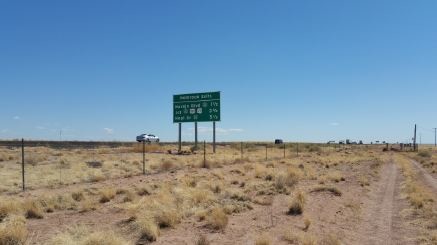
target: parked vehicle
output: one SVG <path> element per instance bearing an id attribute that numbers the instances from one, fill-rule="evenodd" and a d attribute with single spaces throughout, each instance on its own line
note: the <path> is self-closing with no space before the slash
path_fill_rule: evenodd
<path id="1" fill-rule="evenodd" d="M 159 137 L 156 136 L 151 134 L 142 134 L 138 136 L 137 135 L 136 140 L 138 142 L 159 142 Z"/>
<path id="2" fill-rule="evenodd" d="M 283 144 L 283 140 L 281 139 L 275 139 L 275 144 Z"/>
<path id="3" fill-rule="evenodd" d="M 345 144 L 344 140 L 340 140 L 339 143 L 340 144 Z"/>
<path id="4" fill-rule="evenodd" d="M 336 142 L 333 140 L 329 141 L 328 140 L 327 144 L 334 144 Z"/>

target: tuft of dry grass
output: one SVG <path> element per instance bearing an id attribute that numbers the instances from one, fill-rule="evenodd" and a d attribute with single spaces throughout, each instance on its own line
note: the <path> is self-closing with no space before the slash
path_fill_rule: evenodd
<path id="1" fill-rule="evenodd" d="M 27 230 L 24 217 L 20 216 L 13 215 L 8 217 L 4 220 L 5 221 L 0 223 L 0 244 L 5 245 L 14 245 L 25 244 L 27 239 Z"/>
<path id="2" fill-rule="evenodd" d="M 23 204 L 23 208 L 25 213 L 25 217 L 28 219 L 42 219 L 43 217 L 43 210 L 39 202 L 38 202 L 34 200 L 26 200 Z"/>
<path id="3" fill-rule="evenodd" d="M 304 192 L 298 192 L 291 203 L 287 212 L 287 214 L 292 215 L 299 215 L 303 213 L 303 211 L 305 203 L 305 197 L 303 193 Z"/>
<path id="4" fill-rule="evenodd" d="M 205 235 L 201 234 L 197 239 L 195 245 L 209 245 L 210 243 L 207 239 Z"/>
<path id="5" fill-rule="evenodd" d="M 222 208 L 214 208 L 206 217 L 207 225 L 212 228 L 216 230 L 224 230 L 226 227 L 228 223 L 228 218 L 226 214 Z"/>
<path id="6" fill-rule="evenodd" d="M 311 224 L 311 221 L 307 218 L 305 218 L 304 222 L 304 226 L 303 230 L 305 231 L 309 231 L 308 230 Z"/>
<path id="7" fill-rule="evenodd" d="M 152 217 L 146 216 L 139 216 L 135 221 L 135 225 L 140 232 L 141 236 L 141 239 L 144 239 L 148 241 L 156 241 L 157 238 L 160 234 L 159 228 Z"/>
<path id="8" fill-rule="evenodd" d="M 17 200 L 11 199 L 0 199 L 0 222 L 8 216 L 12 214 L 18 214 L 20 211 L 20 204 Z"/>
<path id="9" fill-rule="evenodd" d="M 337 171 L 333 172 L 332 172 L 328 174 L 328 179 L 330 179 L 332 181 L 337 182 L 337 183 L 341 181 L 345 181 L 345 179 L 342 174 L 341 172 Z"/>
<path id="10" fill-rule="evenodd" d="M 91 232 L 90 227 L 82 226 L 73 226 L 66 231 L 62 233 L 58 234 L 54 237 L 47 243 L 50 245 L 98 245 L 102 244 L 109 245 L 125 245 L 130 243 L 126 241 L 122 238 L 112 231 L 97 231 Z"/>
<path id="11" fill-rule="evenodd" d="M 341 196 L 342 194 L 342 193 L 339 189 L 335 187 L 323 186 L 318 186 L 314 188 L 310 191 L 313 192 L 329 192 L 335 195 L 336 196 Z"/>
<path id="12" fill-rule="evenodd" d="M 136 198 L 135 192 L 134 194 L 132 191 L 127 191 L 124 193 L 125 195 L 123 198 L 123 202 L 131 202 L 135 200 Z"/>
<path id="13" fill-rule="evenodd" d="M 88 177 L 88 181 L 91 182 L 99 182 L 105 180 L 105 176 L 101 173 L 103 172 L 97 171 L 93 171 L 95 172 L 90 173 Z"/>
<path id="14" fill-rule="evenodd" d="M 267 169 L 264 165 L 257 163 L 254 168 L 255 173 L 255 177 L 258 178 L 264 178 L 267 174 Z"/>
<path id="15" fill-rule="evenodd" d="M 338 238 L 334 235 L 333 234 L 329 234 L 325 236 L 317 243 L 320 245 L 340 245 L 341 243 Z"/>
<path id="16" fill-rule="evenodd" d="M 176 167 L 173 161 L 169 159 L 162 159 L 160 167 L 161 172 L 162 171 L 169 171 L 175 169 Z"/>
<path id="17" fill-rule="evenodd" d="M 71 197 L 72 195 L 72 199 L 78 202 L 82 201 L 82 199 L 83 201 L 85 197 L 82 191 L 74 191 L 73 193 L 72 191 Z"/>
<path id="18" fill-rule="evenodd" d="M 265 206 L 269 206 L 272 205 L 273 201 L 273 197 L 271 196 L 265 196 L 259 197 L 260 196 L 256 197 L 253 200 L 254 203 L 257 204 Z"/>
<path id="19" fill-rule="evenodd" d="M 96 210 L 97 206 L 97 203 L 91 199 L 89 198 L 85 198 L 81 203 L 79 209 L 80 212 L 86 212 Z"/>
<path id="20" fill-rule="evenodd" d="M 100 200 L 99 198 L 100 203 L 104 203 L 108 202 L 114 198 L 116 194 L 116 192 L 114 188 L 106 187 L 108 188 L 103 188 L 100 192 Z"/>
<path id="21" fill-rule="evenodd" d="M 35 166 L 39 163 L 46 161 L 49 158 L 45 155 L 39 154 L 30 154 L 25 157 L 25 163 L 30 165 Z"/>
<path id="22" fill-rule="evenodd" d="M 255 245 L 270 245 L 271 243 L 271 239 L 269 235 L 265 233 L 261 234 L 257 239 L 256 238 Z"/>

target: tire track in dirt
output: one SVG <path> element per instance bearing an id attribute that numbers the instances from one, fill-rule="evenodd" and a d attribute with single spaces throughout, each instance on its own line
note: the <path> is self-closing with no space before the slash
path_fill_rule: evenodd
<path id="1" fill-rule="evenodd" d="M 412 164 L 416 171 L 424 182 L 428 186 L 433 190 L 433 193 L 437 193 L 437 179 L 436 179 L 427 172 L 417 161 L 411 160 Z"/>
<path id="2" fill-rule="evenodd" d="M 393 222 L 395 213 L 396 215 L 401 210 L 395 210 L 395 199 L 399 192 L 399 184 L 397 180 L 399 176 L 399 172 L 397 166 L 391 160 L 389 163 L 382 166 L 380 175 L 381 179 L 370 194 L 369 202 L 364 205 L 367 212 L 363 219 L 360 227 L 362 236 L 358 244 L 393 244 L 393 229 L 394 225 Z"/>

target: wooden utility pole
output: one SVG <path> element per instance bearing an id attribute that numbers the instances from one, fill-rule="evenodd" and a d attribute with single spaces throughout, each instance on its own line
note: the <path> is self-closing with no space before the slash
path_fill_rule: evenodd
<path id="1" fill-rule="evenodd" d="M 416 136 L 417 126 L 415 123 L 414 131 L 413 146 L 413 150 L 416 151 L 417 151 Z"/>
<path id="2" fill-rule="evenodd" d="M 436 147 L 437 145 L 437 133 L 436 132 L 437 128 L 434 128 L 434 147 Z"/>

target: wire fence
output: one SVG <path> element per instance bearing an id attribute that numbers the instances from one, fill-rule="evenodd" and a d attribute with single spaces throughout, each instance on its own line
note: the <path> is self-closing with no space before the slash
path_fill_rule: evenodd
<path id="1" fill-rule="evenodd" d="M 325 154 L 333 151 L 346 150 L 353 150 L 357 148 L 369 147 L 369 145 L 354 145 L 290 143 L 275 144 L 271 143 L 244 142 L 222 143 L 217 144 L 217 152 L 213 153 L 212 143 L 199 144 L 197 151 L 191 144 L 185 143 L 181 152 L 177 152 L 177 144 L 158 144 L 126 143 L 113 145 L 89 144 L 80 146 L 76 145 L 70 147 L 54 145 L 36 145 L 26 141 L 16 141 L 15 143 L 0 147 L 0 193 L 16 193 L 20 191 L 44 188 L 56 188 L 60 186 L 82 183 L 94 183 L 110 179 L 123 178 L 146 174 L 155 174 L 168 171 L 174 171 L 186 168 L 214 168 L 232 164 L 260 162 L 283 159 L 297 159 L 308 154 Z"/>

